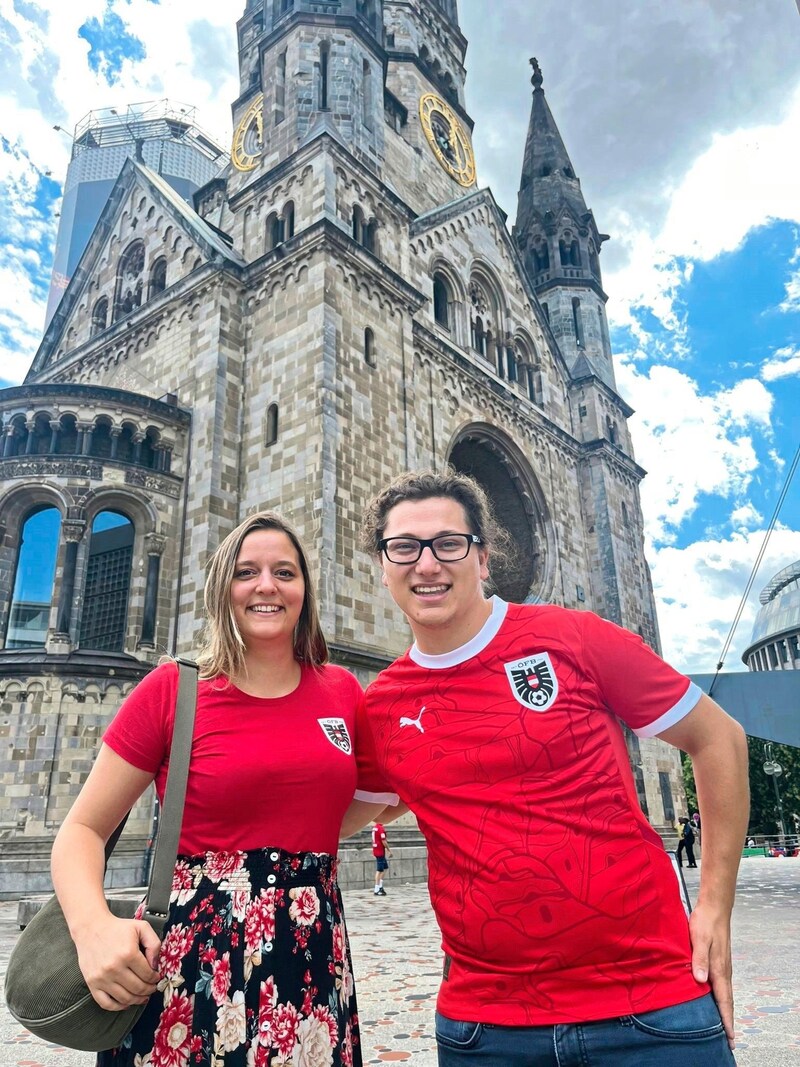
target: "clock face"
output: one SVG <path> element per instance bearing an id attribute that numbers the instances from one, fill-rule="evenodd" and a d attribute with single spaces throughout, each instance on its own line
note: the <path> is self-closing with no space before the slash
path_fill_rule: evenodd
<path id="1" fill-rule="evenodd" d="M 245 172 L 253 170 L 258 164 L 264 146 L 263 131 L 263 111 L 264 99 L 263 94 L 258 94 L 240 121 L 234 133 L 231 154 L 233 164 L 239 170 Z"/>
<path id="2" fill-rule="evenodd" d="M 420 118 L 424 132 L 438 161 L 447 173 L 463 187 L 468 187 L 474 184 L 476 177 L 476 168 L 474 156 L 468 135 L 452 108 L 436 94 L 426 94 L 420 100 Z"/>

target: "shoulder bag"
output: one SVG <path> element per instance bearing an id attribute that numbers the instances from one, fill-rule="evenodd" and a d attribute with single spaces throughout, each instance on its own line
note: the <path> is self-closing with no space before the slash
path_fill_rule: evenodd
<path id="1" fill-rule="evenodd" d="M 12 952 L 5 980 L 5 996 L 10 1014 L 31 1033 L 45 1041 L 83 1051 L 98 1052 L 119 1046 L 146 1008 L 146 1004 L 134 1005 L 119 1011 L 105 1010 L 93 999 L 79 967 L 76 949 L 57 898 L 53 896 L 23 930 Z M 142 918 L 162 937 L 168 912 L 182 819 L 195 716 L 198 672 L 195 663 L 179 659 L 179 680 L 169 768 L 153 864 Z M 106 900 L 111 911 L 119 917 L 132 918 L 139 906 L 135 901 Z M 127 814 L 106 845 L 106 864 L 127 819 Z"/>

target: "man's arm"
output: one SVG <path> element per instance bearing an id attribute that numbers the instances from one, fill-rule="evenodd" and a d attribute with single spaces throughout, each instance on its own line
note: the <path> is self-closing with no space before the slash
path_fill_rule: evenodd
<path id="1" fill-rule="evenodd" d="M 693 975 L 699 981 L 710 980 L 731 1048 L 734 1037 L 730 919 L 734 901 L 737 875 L 749 819 L 749 790 L 747 745 L 744 730 L 704 693 L 695 707 L 685 718 L 659 735 L 663 740 L 688 753 L 692 761 L 703 828 L 703 851 L 698 899 L 690 920 L 690 931 L 693 950 Z"/>
<path id="2" fill-rule="evenodd" d="M 372 803 L 360 800 L 353 800 L 345 814 L 339 836 L 342 841 L 356 833 L 373 820 L 388 823 L 396 819 L 409 810 L 405 804 L 401 803 L 394 807 L 387 807 L 382 803 Z"/>

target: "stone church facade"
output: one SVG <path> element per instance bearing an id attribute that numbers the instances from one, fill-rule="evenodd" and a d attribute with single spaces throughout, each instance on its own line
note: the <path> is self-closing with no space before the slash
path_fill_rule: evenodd
<path id="1" fill-rule="evenodd" d="M 192 654 L 201 635 L 204 564 L 220 540 L 252 509 L 277 508 L 299 527 L 317 569 L 324 626 L 336 658 L 366 681 L 410 642 L 407 626 L 382 589 L 374 563 L 358 549 L 358 521 L 369 497 L 400 470 L 450 463 L 481 481 L 518 546 L 517 559 L 494 579 L 501 596 L 596 611 L 659 645 L 655 609 L 644 552 L 638 487 L 644 473 L 635 461 L 627 426 L 631 410 L 616 392 L 599 262 L 602 236 L 587 208 L 534 67 L 532 117 L 513 235 L 490 191 L 478 187 L 464 89 L 466 48 L 455 0 L 249 0 L 238 26 L 240 78 L 230 166 L 186 204 L 159 176 L 134 159 L 125 165 L 22 386 L 0 392 L 0 707 L 6 746 L 0 756 L 0 895 L 45 885 L 48 844 L 90 766 L 103 727 L 126 693 L 164 651 Z M 679 762 L 669 745 L 628 737 L 641 801 L 657 828 L 671 826 L 682 791 Z M 126 878 L 140 861 L 152 816 L 149 800 L 140 802 L 129 825 Z"/>

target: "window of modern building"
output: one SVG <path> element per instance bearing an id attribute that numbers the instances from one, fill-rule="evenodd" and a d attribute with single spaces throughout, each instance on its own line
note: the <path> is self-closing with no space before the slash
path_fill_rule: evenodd
<path id="1" fill-rule="evenodd" d="M 108 510 L 99 513 L 93 521 L 89 543 L 80 627 L 79 644 L 81 648 L 117 652 L 124 652 L 134 541 L 134 525 L 127 516 L 119 512 Z"/>
<path id="2" fill-rule="evenodd" d="M 30 512 L 22 524 L 5 646 L 10 649 L 45 647 L 53 595 L 55 572 L 61 525 L 61 513 L 55 506 L 45 506 Z"/>

